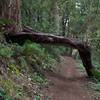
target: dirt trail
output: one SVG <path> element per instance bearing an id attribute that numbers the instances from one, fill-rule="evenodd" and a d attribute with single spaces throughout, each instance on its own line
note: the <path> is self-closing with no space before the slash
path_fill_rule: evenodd
<path id="1" fill-rule="evenodd" d="M 64 57 L 64 62 L 65 63 L 61 64 L 60 68 L 60 72 L 55 73 L 51 72 L 48 72 L 47 74 L 48 80 L 49 78 L 52 82 L 52 85 L 51 85 L 47 88 L 44 90 L 45 94 L 51 98 L 50 100 L 95 100 L 94 98 L 87 90 L 84 86 L 83 84 L 87 81 L 86 80 L 85 75 L 81 75 L 77 68 L 76 69 L 76 64 L 75 60 L 70 57 Z M 45 100 L 44 98 L 43 100 Z"/>

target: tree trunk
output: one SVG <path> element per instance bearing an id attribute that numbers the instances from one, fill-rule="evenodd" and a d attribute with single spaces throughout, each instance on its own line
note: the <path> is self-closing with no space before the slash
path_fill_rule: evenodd
<path id="1" fill-rule="evenodd" d="M 54 26 L 55 24 L 55 35 L 59 35 L 60 33 L 60 29 L 61 25 L 60 27 L 61 20 L 61 16 L 59 10 L 60 9 L 57 2 L 55 1 L 53 1 L 53 8 L 51 14 L 52 15 L 54 19 L 54 24 L 55 22 Z"/>
<path id="2" fill-rule="evenodd" d="M 21 2 L 20 0 L 1 0 L 0 3 L 1 3 L 0 7 L 1 7 L 0 13 L 0 17 L 7 20 L 11 20 L 9 21 L 13 22 L 8 25 L 7 25 L 7 29 L 8 27 L 10 28 L 6 30 L 9 30 L 9 32 L 14 32 L 12 33 L 19 32 L 22 30 L 21 23 L 21 12 L 20 8 Z"/>
<path id="3" fill-rule="evenodd" d="M 67 38 L 60 36 L 51 35 L 40 33 L 36 33 L 32 32 L 34 33 L 26 32 L 19 32 L 21 33 L 11 34 L 6 35 L 6 39 L 8 43 L 10 39 L 13 43 L 14 42 L 19 43 L 21 45 L 28 39 L 32 41 L 38 43 L 42 43 L 47 44 L 58 45 L 56 44 L 61 45 L 68 46 L 73 48 L 78 49 L 80 56 L 82 60 L 84 66 L 88 75 L 89 76 L 93 76 L 92 70 L 94 69 L 94 68 L 91 61 L 91 51 L 89 46 L 85 43 L 83 43 L 79 41 L 73 39 Z"/>

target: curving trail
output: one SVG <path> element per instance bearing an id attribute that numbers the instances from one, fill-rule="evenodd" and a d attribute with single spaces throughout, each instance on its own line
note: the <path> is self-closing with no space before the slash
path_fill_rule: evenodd
<path id="1" fill-rule="evenodd" d="M 45 73 L 47 74 L 47 78 L 51 80 L 52 82 L 52 83 L 49 87 L 44 90 L 44 93 L 45 95 L 50 97 L 51 99 L 49 100 L 95 100 L 93 95 L 89 93 L 87 89 L 84 87 L 84 83 L 87 81 L 85 75 L 81 75 L 79 71 L 76 67 L 76 63 L 74 59 L 70 57 L 65 57 L 63 58 L 63 62 L 60 66 L 59 69 L 60 71 L 55 73 L 51 72 Z M 46 97 L 43 97 L 43 100 L 48 100 L 44 98 Z"/>

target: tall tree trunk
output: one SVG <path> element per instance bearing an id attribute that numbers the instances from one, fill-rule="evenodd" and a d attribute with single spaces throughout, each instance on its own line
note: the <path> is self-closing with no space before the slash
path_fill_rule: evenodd
<path id="1" fill-rule="evenodd" d="M 60 33 L 60 29 L 61 17 L 59 10 L 59 7 L 57 1 L 53 1 L 53 5 L 52 12 L 51 11 L 53 18 L 54 16 L 55 29 L 56 27 L 55 31 L 55 35 L 59 35 Z"/>
<path id="2" fill-rule="evenodd" d="M 0 17 L 4 19 L 11 20 L 12 22 L 11 24 L 10 22 L 9 29 L 6 30 L 10 30 L 9 31 L 14 33 L 15 32 L 20 32 L 22 30 L 21 23 L 21 12 L 20 8 L 21 4 L 21 0 L 1 0 L 0 3 L 1 3 L 0 7 L 1 5 L 0 16 Z"/>

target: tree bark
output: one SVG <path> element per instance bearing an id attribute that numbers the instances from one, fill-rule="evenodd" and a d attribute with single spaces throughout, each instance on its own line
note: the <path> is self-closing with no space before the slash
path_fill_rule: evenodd
<path id="1" fill-rule="evenodd" d="M 7 26 L 7 30 L 9 30 L 11 32 L 15 33 L 16 32 L 20 32 L 22 30 L 21 23 L 21 12 L 20 8 L 21 4 L 21 0 L 1 0 L 0 3 L 2 3 L 0 6 L 1 7 L 0 12 L 0 18 L 2 18 L 10 21 L 13 22 L 8 25 L 5 26 Z"/>
<path id="2" fill-rule="evenodd" d="M 37 33 L 33 32 L 34 33 L 30 32 L 32 33 L 28 32 L 19 32 L 21 33 L 11 34 L 12 33 L 5 35 L 6 37 L 7 42 L 11 42 L 9 41 L 15 42 L 21 45 L 23 45 L 23 44 L 26 40 L 30 40 L 37 43 L 51 44 L 55 45 L 59 44 L 58 45 L 70 46 L 68 47 L 74 48 L 78 50 L 84 66 L 88 75 L 89 76 L 93 76 L 92 69 L 93 71 L 94 67 L 92 64 L 91 59 L 91 51 L 89 46 L 85 43 L 83 43 L 79 41 L 73 39 L 60 36 L 50 35 L 41 33 Z"/>
<path id="3" fill-rule="evenodd" d="M 54 19 L 55 33 L 55 35 L 59 35 L 60 34 L 60 30 L 61 24 L 60 26 L 62 16 L 61 16 L 59 11 L 60 9 L 58 5 L 57 1 L 53 0 L 55 1 L 52 1 L 51 15 Z"/>

